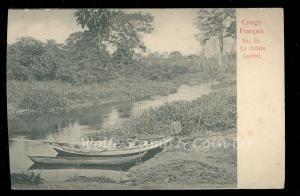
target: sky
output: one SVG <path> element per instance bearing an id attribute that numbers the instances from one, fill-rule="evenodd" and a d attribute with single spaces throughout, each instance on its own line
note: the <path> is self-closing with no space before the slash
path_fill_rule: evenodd
<path id="1" fill-rule="evenodd" d="M 200 54 L 200 43 L 195 37 L 197 30 L 194 25 L 194 21 L 197 14 L 197 9 L 154 9 L 126 10 L 132 12 L 136 11 L 141 12 L 146 12 L 150 13 L 154 16 L 154 20 L 153 24 L 154 30 L 151 34 L 144 35 L 144 42 L 148 50 L 152 52 L 164 52 L 179 51 L 184 54 Z M 43 41 L 47 39 L 53 39 L 59 42 L 63 43 L 65 40 L 71 33 L 82 30 L 80 26 L 76 22 L 75 18 L 72 14 L 75 10 L 67 9 L 52 9 L 42 10 L 38 9 L 34 10 L 29 10 L 9 10 L 8 19 L 8 43 L 12 43 L 19 37 L 30 36 Z"/>

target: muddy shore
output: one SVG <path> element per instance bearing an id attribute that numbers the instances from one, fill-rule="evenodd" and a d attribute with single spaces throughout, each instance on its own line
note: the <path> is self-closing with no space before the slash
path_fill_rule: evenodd
<path id="1" fill-rule="evenodd" d="M 114 176 L 109 172 L 101 177 L 90 177 L 76 176 L 62 182 L 49 182 L 45 181 L 37 185 L 12 184 L 12 189 L 98 189 L 203 189 L 211 187 L 218 188 L 235 188 L 237 179 L 237 160 L 236 149 L 234 145 L 236 134 L 236 130 L 228 130 L 223 132 L 211 134 L 204 134 L 202 137 L 202 143 L 194 143 L 196 137 L 184 138 L 190 140 L 185 148 L 180 147 L 175 144 L 173 148 L 168 148 L 149 160 L 133 167 L 125 172 L 114 172 Z"/>

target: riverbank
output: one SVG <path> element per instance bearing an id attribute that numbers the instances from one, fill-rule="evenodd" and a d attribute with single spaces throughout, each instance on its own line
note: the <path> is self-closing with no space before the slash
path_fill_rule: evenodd
<path id="1" fill-rule="evenodd" d="M 142 99 L 151 100 L 156 95 L 160 95 L 165 96 L 169 94 L 174 94 L 180 86 L 184 87 L 184 91 L 178 90 L 186 96 L 192 88 L 197 91 L 193 97 L 199 93 L 201 94 L 203 89 L 196 88 L 203 83 L 208 84 L 217 79 L 216 85 L 211 86 L 214 91 L 234 86 L 236 82 L 234 74 L 222 74 L 213 77 L 202 73 L 184 74 L 176 80 L 161 82 L 134 82 L 135 80 L 124 82 L 113 83 L 107 86 L 101 86 L 96 84 L 81 86 L 73 86 L 69 84 L 61 84 L 54 82 L 23 82 L 13 83 L 16 81 L 8 81 L 8 126 L 10 136 L 24 134 L 35 135 L 43 137 L 47 132 L 56 130 L 62 127 L 68 126 L 78 120 L 81 125 L 90 125 L 94 128 L 103 130 L 101 119 L 110 114 L 113 107 L 117 107 L 117 115 L 126 116 L 130 114 L 133 104 Z M 151 110 L 152 115 L 149 118 L 146 114 L 137 119 L 132 120 L 137 122 L 125 127 L 135 129 L 135 124 L 140 128 L 139 123 L 150 122 L 148 128 L 158 127 L 157 131 L 164 129 L 168 131 L 168 127 L 158 126 L 164 124 L 168 126 L 168 122 L 152 119 L 156 116 L 163 116 L 172 118 L 175 114 L 178 118 L 182 114 L 184 122 L 193 122 L 196 118 L 195 113 L 195 109 L 200 109 L 197 102 L 189 104 L 177 103 L 175 107 L 168 105 L 155 112 Z M 23 99 L 33 86 L 38 86 L 39 89 L 47 88 L 59 95 L 69 103 L 59 109 L 55 108 L 51 108 L 45 112 L 18 108 L 18 102 Z M 222 98 L 227 94 L 218 96 L 211 95 L 212 101 L 208 98 L 204 103 L 205 109 L 213 108 L 214 105 L 226 106 L 226 103 L 222 103 L 222 99 L 216 100 L 216 97 Z M 95 96 L 105 92 L 110 93 L 109 96 L 103 97 Z M 46 98 L 39 101 L 48 103 Z M 173 115 L 168 115 L 171 108 Z M 233 87 L 233 92 L 237 91 Z M 109 137 L 112 133 L 110 129 Z M 189 110 L 194 111 L 192 114 Z M 202 113 L 206 111 L 198 111 Z M 182 86 L 185 83 L 186 87 Z M 191 127 L 187 126 L 188 130 Z M 108 88 L 113 86 L 115 88 Z"/>
<path id="2" fill-rule="evenodd" d="M 43 113 L 54 113 L 64 111 L 68 112 L 74 110 L 82 108 L 90 107 L 94 105 L 112 104 L 120 102 L 133 101 L 150 98 L 151 96 L 160 95 L 165 95 L 176 92 L 178 87 L 183 84 L 188 84 L 192 85 L 207 81 L 210 81 L 216 78 L 231 77 L 229 76 L 220 76 L 216 77 L 200 72 L 196 73 L 190 73 L 184 74 L 172 80 L 164 81 L 156 81 L 141 79 L 119 78 L 119 79 L 106 84 L 96 84 L 74 85 L 57 81 L 7 81 L 7 90 L 8 112 L 9 117 L 38 112 Z M 48 103 L 53 102 L 50 97 L 56 97 L 55 103 Z M 41 91 L 47 91 L 44 93 Z"/>
<path id="3" fill-rule="evenodd" d="M 126 172 L 116 171 L 80 171 L 77 169 L 52 172 L 55 177 L 52 181 L 45 180 L 38 184 L 32 185 L 28 184 L 16 183 L 11 186 L 15 189 L 203 189 L 211 187 L 220 188 L 235 188 L 236 186 L 236 133 L 236 86 L 233 78 L 227 78 L 212 86 L 212 90 L 210 93 L 189 101 L 180 101 L 163 104 L 162 106 L 148 110 L 141 115 L 126 119 L 124 128 L 121 126 L 119 130 L 135 130 L 140 136 L 153 137 L 159 134 L 164 135 L 168 133 L 170 123 L 174 121 L 179 121 L 182 126 L 182 132 L 172 144 L 171 146 L 151 159 L 133 167 Z M 48 121 L 53 125 L 53 121 L 41 119 L 41 127 L 36 126 L 40 123 L 35 124 L 36 134 L 41 133 L 41 129 L 45 127 Z M 108 130 L 109 137 L 120 136 L 120 132 L 112 130 Z M 41 172 L 41 177 L 47 179 L 50 171 L 44 170 L 34 172 Z M 197 78 L 191 78 L 189 85 L 197 84 L 202 81 Z M 88 119 L 93 118 L 89 115 L 94 112 L 89 110 L 88 112 L 80 111 Z M 72 128 L 69 133 L 74 135 L 76 128 Z M 103 137 L 101 130 L 96 136 Z M 94 113 L 101 113 L 97 107 Z M 96 121 L 99 121 L 98 115 Z"/>
<path id="4" fill-rule="evenodd" d="M 75 175 L 68 179 L 63 179 L 58 182 L 44 181 L 39 184 L 32 185 L 24 184 L 13 184 L 12 189 L 84 189 L 88 190 L 113 189 L 202 189 L 214 187 L 215 188 L 235 188 L 237 181 L 237 170 L 236 134 L 236 128 L 216 133 L 209 133 L 201 134 L 201 136 L 191 135 L 187 137 L 182 142 L 186 145 L 178 145 L 175 143 L 171 146 L 151 159 L 135 166 L 125 172 L 114 171 L 114 172 L 105 171 L 102 176 L 87 177 Z"/>
<path id="5" fill-rule="evenodd" d="M 212 90 L 209 93 L 197 98 L 190 100 L 182 100 L 167 102 L 157 107 L 151 107 L 143 111 L 137 116 L 131 116 L 121 123 L 114 127 L 109 129 L 103 129 L 94 136 L 90 135 L 96 140 L 106 137 L 122 138 L 149 137 L 153 137 L 157 136 L 160 137 L 172 135 L 174 134 L 174 129 L 172 124 L 176 122 L 180 124 L 180 130 L 179 135 L 184 136 L 196 133 L 202 134 L 208 132 L 219 132 L 236 127 L 237 110 L 236 103 L 236 84 L 233 82 L 224 81 L 215 85 L 211 85 Z"/>

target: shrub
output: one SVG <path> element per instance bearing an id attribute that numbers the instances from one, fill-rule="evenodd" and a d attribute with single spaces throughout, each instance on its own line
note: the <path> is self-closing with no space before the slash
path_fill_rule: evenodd
<path id="1" fill-rule="evenodd" d="M 56 93 L 52 90 L 37 88 L 32 88 L 34 89 L 29 89 L 29 90 L 20 102 L 18 107 L 25 109 L 29 109 L 37 111 L 42 111 L 44 112 L 49 110 L 49 109 L 66 106 L 65 105 L 65 103 L 61 97 Z"/>

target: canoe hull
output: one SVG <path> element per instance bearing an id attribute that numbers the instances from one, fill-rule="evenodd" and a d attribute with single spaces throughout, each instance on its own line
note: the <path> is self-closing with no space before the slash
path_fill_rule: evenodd
<path id="1" fill-rule="evenodd" d="M 105 166 L 111 166 L 124 165 L 134 163 L 140 160 L 145 156 L 146 152 L 144 152 L 144 153 L 132 156 L 122 157 L 109 157 L 111 158 L 105 157 L 107 158 L 101 157 L 57 157 L 37 156 L 28 156 L 32 161 L 35 164 L 57 165 L 84 165 Z"/>
<path id="2" fill-rule="evenodd" d="M 110 150 L 104 151 L 102 150 L 98 152 L 97 151 L 89 152 L 80 152 L 77 150 L 73 150 L 69 148 L 67 149 L 60 146 L 52 145 L 50 144 L 54 150 L 58 153 L 58 156 L 65 157 L 122 157 L 133 156 L 149 151 L 147 152 L 157 151 L 154 149 L 159 149 L 157 148 L 163 149 L 165 145 L 173 140 L 173 138 L 172 137 L 168 137 L 153 143 L 146 146 L 143 146 L 125 149 L 120 149 Z"/>
<path id="3" fill-rule="evenodd" d="M 66 151 L 60 148 L 57 148 L 53 147 L 53 149 L 57 152 L 57 156 L 62 157 L 116 157 L 133 156 L 139 154 L 137 153 L 126 154 L 116 155 L 105 155 L 97 154 L 93 154 L 85 153 L 87 154 L 82 153 L 78 153 L 74 152 Z"/>

